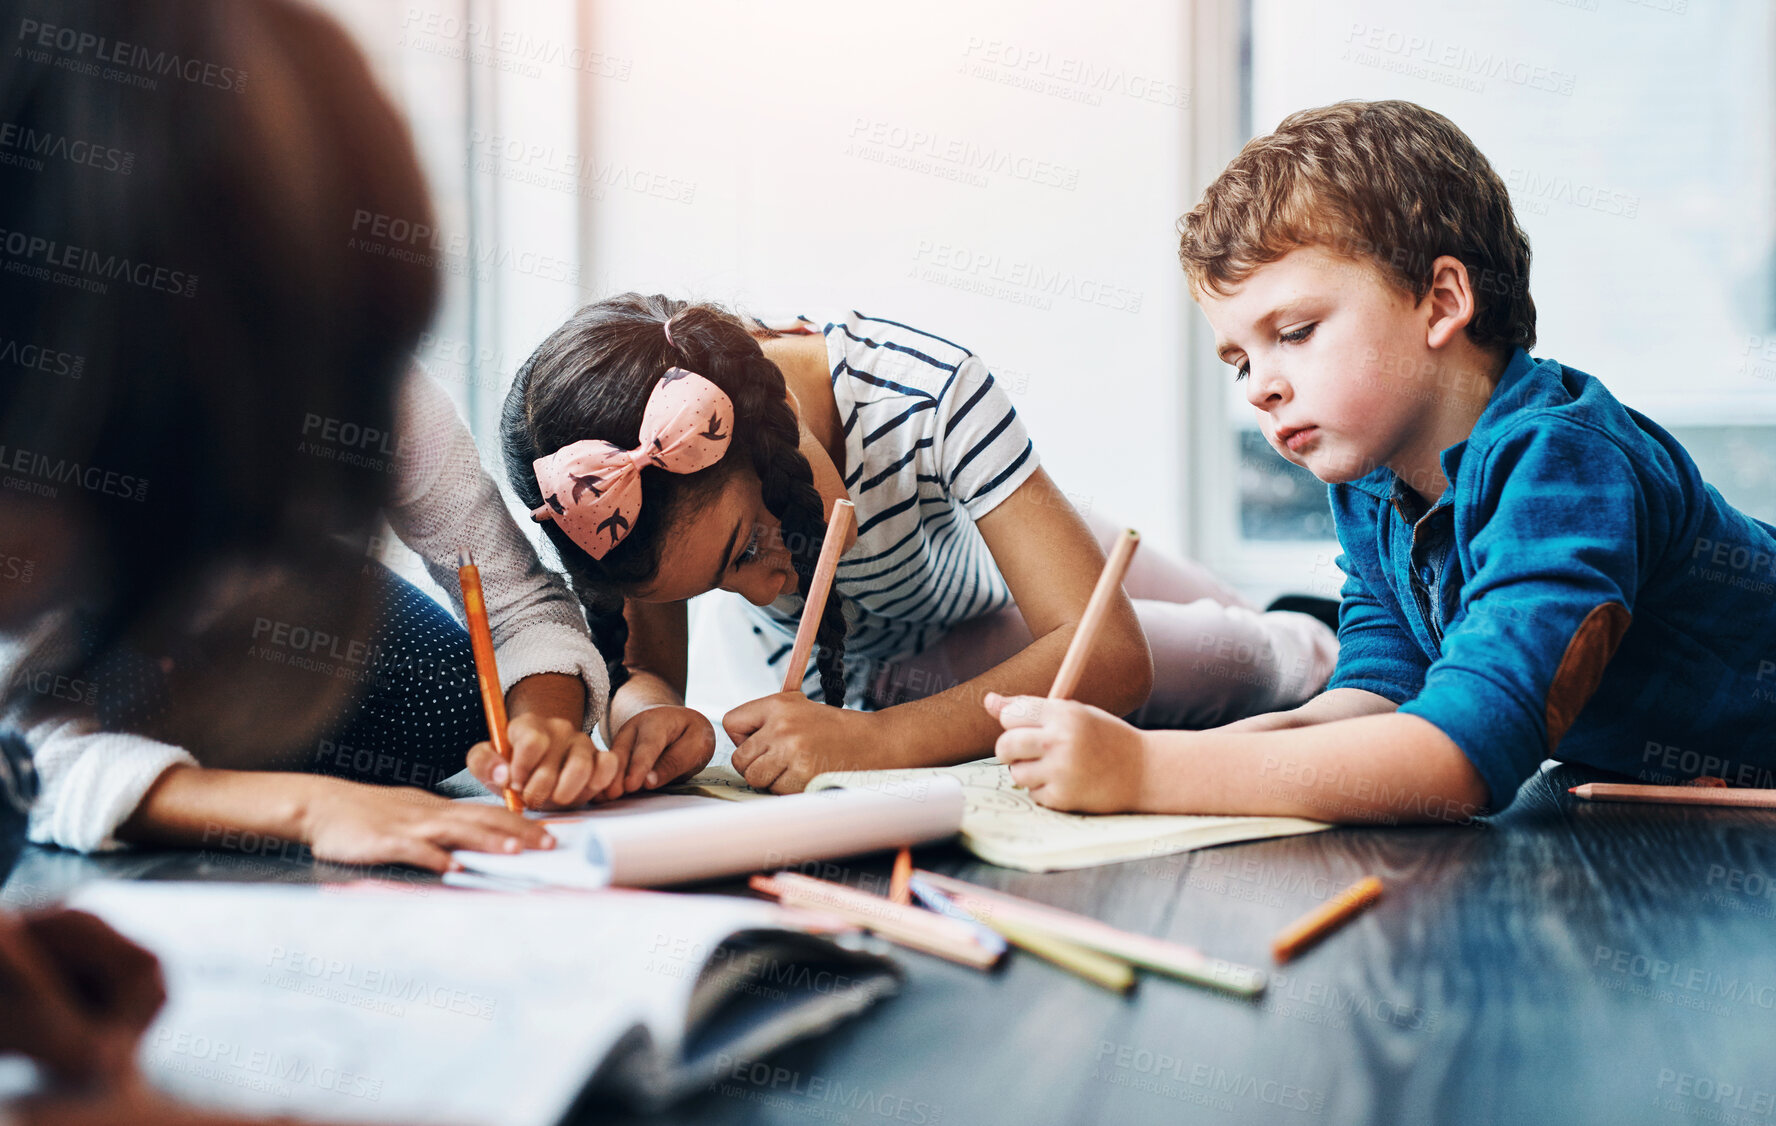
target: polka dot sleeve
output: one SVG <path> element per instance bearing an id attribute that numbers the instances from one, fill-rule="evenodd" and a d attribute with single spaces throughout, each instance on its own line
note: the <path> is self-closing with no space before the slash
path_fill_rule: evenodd
<path id="1" fill-rule="evenodd" d="M 474 440 L 442 386 L 416 368 L 404 386 L 399 408 L 395 498 L 387 514 L 392 530 L 423 559 L 428 572 L 446 594 L 459 621 L 463 613 L 457 576 L 457 550 L 472 548 L 480 569 L 503 687 L 508 689 L 522 677 L 548 672 L 576 675 L 586 684 L 588 703 L 584 729 L 590 731 L 605 712 L 609 695 L 606 664 L 592 643 L 580 606 L 561 576 L 545 567 L 514 519 L 499 489 L 483 466 Z"/>

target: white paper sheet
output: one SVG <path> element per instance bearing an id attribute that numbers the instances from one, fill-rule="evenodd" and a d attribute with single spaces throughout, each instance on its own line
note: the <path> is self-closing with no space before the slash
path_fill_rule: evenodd
<path id="1" fill-rule="evenodd" d="M 550 830 L 560 843 L 554 850 L 501 854 L 459 851 L 455 855 L 471 872 L 514 881 L 583 888 L 608 886 L 652 887 L 795 866 L 810 860 L 822 860 L 923 843 L 953 835 L 963 823 L 963 788 L 955 779 L 939 778 L 742 802 L 662 794 L 652 806 L 645 798 L 622 809 L 597 810 L 577 819 L 550 819 Z"/>
<path id="2" fill-rule="evenodd" d="M 998 866 L 1033 872 L 1047 872 L 1153 858 L 1204 847 L 1321 831 L 1329 824 L 1292 817 L 1278 817 L 1068 813 L 1041 806 L 1011 779 L 1008 767 L 995 761 L 985 760 L 950 767 L 879 771 L 827 772 L 810 781 L 809 792 L 832 792 L 830 787 L 861 787 L 874 792 L 887 787 L 916 785 L 922 780 L 952 779 L 962 787 L 967 805 L 961 827 L 962 844 L 978 857 Z"/>
<path id="3" fill-rule="evenodd" d="M 83 886 L 71 900 L 160 955 L 170 1000 L 144 1038 L 141 1061 L 152 1083 L 191 1102 L 261 1114 L 298 1114 L 305 1119 L 545 1126 L 558 1120 L 613 1046 L 640 1024 L 669 1056 L 678 1053 L 693 986 L 712 951 L 737 930 L 775 926 L 794 917 L 768 904 L 733 898 L 609 891 L 594 895 L 499 896 L 434 888 L 398 892 L 254 885 L 109 882 Z"/>

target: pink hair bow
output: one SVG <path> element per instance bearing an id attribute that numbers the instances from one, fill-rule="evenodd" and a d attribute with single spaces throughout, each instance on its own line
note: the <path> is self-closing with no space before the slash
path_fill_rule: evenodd
<path id="1" fill-rule="evenodd" d="M 721 389 L 701 375 L 674 366 L 666 372 L 652 390 L 645 409 L 636 450 L 624 450 L 603 440 L 580 440 L 532 462 L 544 503 L 531 513 L 537 522 L 553 519 L 573 542 L 597 560 L 620 544 L 632 528 L 642 503 L 640 471 L 650 465 L 677 474 L 691 474 L 718 463 L 731 441 L 734 413 L 731 400 Z"/>

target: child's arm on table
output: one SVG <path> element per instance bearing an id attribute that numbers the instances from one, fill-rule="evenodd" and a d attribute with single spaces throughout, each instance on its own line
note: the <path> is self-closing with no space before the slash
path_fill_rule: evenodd
<path id="1" fill-rule="evenodd" d="M 705 715 L 683 704 L 688 675 L 688 610 L 684 602 L 658 604 L 630 601 L 624 607 L 630 630 L 624 660 L 629 676 L 614 694 L 603 730 L 618 764 L 617 774 L 600 796 L 608 798 L 664 785 L 702 770 L 711 760 L 715 747 L 714 727 Z"/>
<path id="2" fill-rule="evenodd" d="M 1021 768 L 1039 781 L 1050 772 L 1064 783 L 1056 799 L 1135 801 L 1141 808 L 1291 813 L 1337 821 L 1460 820 L 1511 800 L 1517 788 L 1555 748 L 1596 689 L 1630 622 L 1648 544 L 1668 543 L 1677 502 L 1648 490 L 1635 457 L 1591 426 L 1556 415 L 1535 416 L 1485 447 L 1469 446 L 1464 471 L 1480 478 L 1475 510 L 1489 514 L 1466 544 L 1473 568 L 1461 592 L 1462 614 L 1445 629 L 1434 664 L 1412 638 L 1385 579 L 1385 569 L 1361 532 L 1343 543 L 1339 666 L 1333 684 L 1372 686 L 1403 702 L 1398 713 L 1321 722 L 1310 729 L 1152 733 L 1112 771 L 1126 783 L 1119 794 L 1068 793 L 1068 784 L 1086 777 L 1067 757 L 1078 740 L 1006 735 L 999 748 L 1010 759 L 1029 753 L 1046 765 Z M 1333 491 L 1340 527 L 1366 528 L 1373 503 Z M 1093 718 L 1093 731 L 1128 749 L 1135 743 Z M 1358 694 L 1320 708 L 1384 703 Z M 1142 763 L 1139 785 L 1126 787 L 1131 761 Z"/>
<path id="3" fill-rule="evenodd" d="M 1242 733 L 1227 730 L 1142 732 L 1107 713 L 1077 702 L 994 696 L 986 707 L 1005 726 L 996 752 L 1040 804 L 1074 811 L 1296 816 L 1336 822 L 1375 823 L 1466 820 L 1484 811 L 1490 799 L 1486 783 L 1454 742 L 1430 721 L 1410 714 L 1369 714 L 1292 728 Z"/>
<path id="4" fill-rule="evenodd" d="M 1104 565 L 1104 556 L 1088 526 L 1042 469 L 1035 472 L 1008 498 L 976 522 L 1034 638 L 1024 650 L 982 674 L 935 695 L 875 712 L 850 711 L 811 702 L 795 692 L 781 693 L 742 705 L 724 717 L 724 726 L 737 745 L 733 763 L 751 785 L 783 793 L 801 791 L 815 775 L 825 770 L 890 768 L 950 764 L 982 756 L 991 750 L 1000 725 L 979 706 L 986 693 L 1046 693 L 1058 669 Z M 1145 701 L 1153 676 L 1150 654 L 1130 600 L 1119 589 L 1104 620 L 1076 696 L 1123 713 Z"/>
<path id="5" fill-rule="evenodd" d="M 1249 733 L 1297 728 L 1368 715 L 1391 713 L 1399 706 L 1383 695 L 1353 688 L 1334 688 L 1321 693 L 1294 709 L 1251 716 L 1214 728 L 1218 733 Z"/>
<path id="6" fill-rule="evenodd" d="M 179 762 L 163 772 L 116 831 L 117 839 L 131 843 L 182 846 L 237 847 L 242 833 L 307 845 L 318 859 L 353 864 L 403 863 L 440 872 L 453 867 L 449 850 L 502 851 L 550 847 L 552 840 L 541 826 L 496 806 L 454 801 L 415 787 L 377 785 L 307 773 L 213 769 Z M 548 794 L 532 801 L 539 777 L 553 789 L 555 804 L 580 804 L 589 797 L 580 793 L 596 781 L 591 740 L 559 713 L 583 709 L 584 688 L 577 677 L 542 674 L 519 681 L 507 695 L 514 752 L 538 761 L 557 754 L 564 765 L 557 787 L 554 776 L 539 770 L 525 794 L 532 807 L 551 805 Z M 485 741 L 471 751 L 470 762 L 484 782 L 504 765 Z M 614 758 L 607 758 L 604 773 L 615 774 Z"/>
<path id="7" fill-rule="evenodd" d="M 316 859 L 355 864 L 401 863 L 440 872 L 458 867 L 448 854 L 454 849 L 500 852 L 554 845 L 544 826 L 496 805 L 453 801 L 414 787 L 382 786 L 311 774 L 210 769 L 179 763 L 165 770 L 116 832 L 119 840 L 148 845 L 213 847 L 222 850 L 241 848 L 255 834 L 265 842 L 306 844 Z"/>
<path id="8" fill-rule="evenodd" d="M 42 788 L 30 811 L 29 839 L 78 851 L 102 852 L 131 843 L 230 850 L 258 846 L 290 856 L 306 844 L 319 859 L 355 863 L 408 863 L 436 870 L 448 868 L 450 848 L 505 849 L 508 839 L 523 847 L 548 847 L 552 842 L 541 826 L 496 806 L 456 803 L 415 788 L 377 786 L 307 773 L 205 769 L 186 749 L 137 734 L 100 730 L 92 716 L 58 713 L 37 718 L 24 729 Z"/>

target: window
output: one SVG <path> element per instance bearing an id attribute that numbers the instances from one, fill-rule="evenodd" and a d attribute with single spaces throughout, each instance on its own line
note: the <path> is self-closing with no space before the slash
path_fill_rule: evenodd
<path id="1" fill-rule="evenodd" d="M 1219 156 L 1223 162 L 1251 135 L 1268 131 L 1290 111 L 1349 98 L 1413 100 L 1447 115 L 1475 139 L 1505 182 L 1535 251 L 1532 280 L 1540 331 L 1535 352 L 1597 375 L 1621 399 L 1673 431 L 1726 499 L 1766 521 L 1776 521 L 1776 82 L 1772 66 L 1776 11 L 1770 5 L 1706 5 L 1677 0 L 1505 0 L 1482 8 L 1420 0 L 1336 0 L 1307 6 L 1278 0 L 1245 0 L 1228 22 L 1243 25 L 1241 118 Z M 1236 500 L 1217 529 L 1227 545 L 1215 554 L 1225 567 L 1323 589 L 1329 526 L 1323 487 L 1267 448 L 1230 379 L 1219 378 L 1222 412 L 1241 466 Z M 1198 372 L 1226 373 L 1210 356 Z"/>
<path id="2" fill-rule="evenodd" d="M 431 191 L 436 230 L 413 234 L 414 250 L 430 255 L 443 282 L 441 310 L 414 350 L 414 359 L 449 391 L 470 424 L 484 465 L 504 490 L 497 426 L 500 404 L 518 367 L 541 340 L 593 293 L 582 275 L 582 210 L 596 181 L 581 141 L 582 106 L 589 86 L 621 73 L 617 63 L 585 45 L 573 0 L 417 0 L 397 5 L 324 0 L 322 6 L 347 28 L 369 59 L 380 83 L 407 120 Z M 377 555 L 401 576 L 442 598 L 417 556 L 390 535 L 377 542 Z M 544 537 L 532 534 L 546 561 L 554 557 Z"/>
<path id="3" fill-rule="evenodd" d="M 1533 244 L 1542 336 L 1536 350 L 1597 374 L 1625 401 L 1673 430 L 1730 501 L 1776 522 L 1776 7 L 1663 0 L 1503 0 L 1479 13 L 1452 1 L 1117 0 L 1090 21 L 1057 0 L 932 22 L 835 9 L 803 24 L 743 8 L 537 0 L 423 0 L 392 6 L 324 0 L 358 37 L 413 126 L 439 208 L 447 302 L 418 357 L 459 396 L 490 463 L 497 457 L 497 406 L 518 364 L 578 304 L 629 288 L 714 300 L 768 313 L 862 309 L 918 324 L 974 347 L 1013 393 L 1050 472 L 1083 510 L 1140 527 L 1152 544 L 1196 556 L 1260 601 L 1287 590 L 1335 596 L 1340 582 L 1323 486 L 1267 449 L 1182 284 L 1171 227 L 1242 143 L 1293 110 L 1345 98 L 1406 97 L 1448 114 L 1473 136 L 1505 179 Z"/>
<path id="4" fill-rule="evenodd" d="M 379 81 L 408 120 L 432 194 L 437 230 L 415 236 L 415 249 L 432 255 L 444 285 L 442 311 L 415 350 L 415 359 L 446 386 L 464 409 L 486 460 L 497 464 L 497 414 L 507 384 L 534 346 L 592 293 L 581 276 L 581 208 L 589 188 L 579 139 L 584 87 L 612 70 L 610 61 L 583 45 L 575 5 L 569 0 L 515 3 L 498 0 L 417 0 L 397 5 L 323 0 L 323 6 L 346 26 L 370 59 Z"/>

